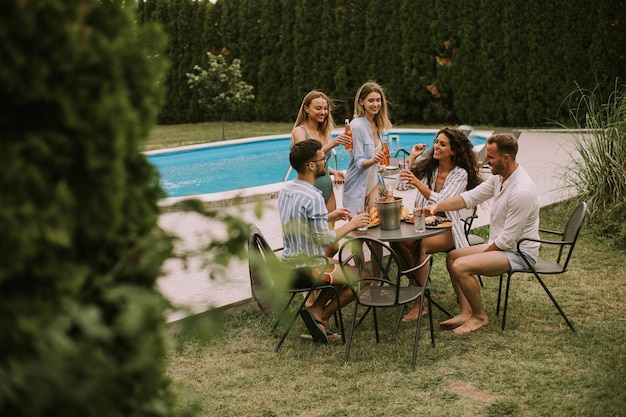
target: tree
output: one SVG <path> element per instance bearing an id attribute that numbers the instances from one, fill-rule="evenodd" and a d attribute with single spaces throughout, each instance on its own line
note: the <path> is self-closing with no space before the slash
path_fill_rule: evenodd
<path id="1" fill-rule="evenodd" d="M 239 59 L 234 59 L 230 65 L 228 65 L 223 55 L 214 55 L 208 52 L 208 68 L 204 69 L 198 65 L 194 65 L 194 73 L 187 73 L 189 87 L 193 90 L 197 90 L 200 94 L 199 103 L 203 106 L 210 112 L 221 114 L 222 126 L 222 141 L 225 137 L 224 132 L 224 123 L 226 114 L 238 111 L 254 99 L 254 95 L 252 93 L 253 87 L 245 82 L 242 78 Z"/>
<path id="2" fill-rule="evenodd" d="M 0 223 L 2 227 L 0 277 L 0 416 L 175 416 L 174 396 L 168 391 L 169 381 L 164 371 L 165 335 L 164 310 L 169 304 L 154 287 L 163 262 L 172 252 L 172 241 L 157 225 L 158 201 L 163 195 L 156 170 L 137 149 L 154 124 L 163 96 L 161 83 L 165 70 L 162 51 L 165 39 L 154 27 L 136 27 L 133 2 L 94 0 L 40 0 L 35 3 L 18 0 L 4 0 L 1 7 L 0 100 L 4 106 L 0 116 Z"/>

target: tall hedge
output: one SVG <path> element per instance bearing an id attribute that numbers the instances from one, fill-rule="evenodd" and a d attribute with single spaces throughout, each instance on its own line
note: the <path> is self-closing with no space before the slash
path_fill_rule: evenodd
<path id="1" fill-rule="evenodd" d="M 551 120 L 568 117 L 559 110 L 562 100 L 579 85 L 592 89 L 598 80 L 610 90 L 615 80 L 626 78 L 626 25 L 624 0 L 583 1 L 557 0 L 546 2 L 535 0 L 483 0 L 452 2 L 446 0 L 217 0 L 215 4 L 202 0 L 144 0 L 167 10 L 185 8 L 192 4 L 218 10 L 219 19 L 202 33 L 179 33 L 186 25 L 171 22 L 179 16 L 154 13 L 148 6 L 139 21 L 161 21 L 171 39 L 201 39 L 204 51 L 223 52 L 241 60 L 244 79 L 253 85 L 257 94 L 253 114 L 246 114 L 245 119 L 291 121 L 305 92 L 315 88 L 322 89 L 337 101 L 336 119 L 351 114 L 354 94 L 361 84 L 371 78 L 380 82 L 387 92 L 394 122 L 459 123 L 540 127 Z M 174 72 L 182 71 L 190 59 L 200 62 L 204 55 L 193 52 L 180 57 L 178 49 L 170 47 L 167 54 L 174 62 L 167 83 L 167 100 L 158 120 L 164 123 L 178 123 L 197 118 L 188 109 L 195 100 Z M 207 15 L 198 13 L 184 19 L 204 19 Z"/>
<path id="2" fill-rule="evenodd" d="M 0 5 L 0 102 L 4 104 L 0 119 L 0 221 L 2 228 L 0 251 L 0 416 L 172 416 L 174 407 L 163 365 L 165 299 L 153 289 L 163 260 L 171 254 L 170 240 L 157 229 L 157 199 L 163 196 L 155 170 L 138 151 L 138 145 L 155 122 L 163 94 L 158 82 L 166 71 L 161 58 L 164 36 L 148 27 L 136 28 L 132 2 L 97 0 L 3 0 Z"/>

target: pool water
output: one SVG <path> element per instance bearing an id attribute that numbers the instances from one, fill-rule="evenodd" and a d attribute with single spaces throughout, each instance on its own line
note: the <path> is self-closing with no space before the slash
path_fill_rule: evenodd
<path id="1" fill-rule="evenodd" d="M 257 141 L 247 141 L 243 143 L 232 143 L 237 141 L 230 141 L 210 144 L 196 149 L 180 151 L 165 150 L 149 154 L 147 159 L 160 170 L 161 184 L 168 197 L 176 197 L 223 192 L 282 182 L 289 167 L 288 159 L 290 144 L 290 135 L 268 139 L 261 138 Z M 421 143 L 432 144 L 436 132 L 406 132 L 396 133 L 392 131 L 389 135 L 392 139 L 388 141 L 392 158 L 398 149 L 403 148 L 409 151 L 413 144 Z M 348 154 L 342 146 L 337 146 L 336 151 L 338 168 L 342 170 L 348 169 Z M 469 136 L 475 146 L 485 142 L 485 138 Z M 293 179 L 296 175 L 293 169 L 288 178 Z M 334 158 L 330 158 L 329 165 L 334 168 Z"/>

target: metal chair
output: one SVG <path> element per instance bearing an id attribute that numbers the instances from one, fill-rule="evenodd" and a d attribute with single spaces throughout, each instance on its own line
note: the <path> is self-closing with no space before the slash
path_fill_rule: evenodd
<path id="1" fill-rule="evenodd" d="M 574 248 L 585 218 L 587 209 L 586 203 L 582 202 L 572 211 L 563 231 L 561 232 L 544 229 L 539 229 L 541 232 L 553 235 L 561 236 L 561 240 L 527 239 L 521 239 L 517 246 L 518 251 L 525 261 L 527 268 L 516 270 L 512 270 L 507 273 L 507 280 L 502 321 L 502 330 L 506 329 L 505 328 L 511 278 L 516 273 L 526 273 L 533 274 L 545 291 L 571 330 L 575 333 L 575 328 L 566 315 L 546 285 L 541 275 L 556 275 L 565 273 L 572 255 Z M 547 246 L 552 246 L 558 248 L 557 254 L 554 260 L 538 260 L 534 266 L 526 259 L 520 249 L 520 244 L 524 241 L 535 241 Z M 499 314 L 503 279 L 504 273 L 500 278 L 499 292 L 496 313 Z"/>
<path id="2" fill-rule="evenodd" d="M 282 264 L 275 254 L 283 248 L 272 250 L 260 230 L 256 225 L 251 224 L 248 245 L 250 279 L 253 298 L 267 317 L 271 317 L 273 313 L 272 304 L 272 299 L 282 294 L 289 294 L 290 298 L 279 313 L 270 332 L 274 332 L 291 306 L 296 294 L 307 293 L 295 312 L 290 318 L 286 328 L 274 351 L 278 352 L 309 297 L 317 290 L 329 289 L 335 292 L 333 299 L 337 301 L 338 308 L 335 314 L 335 323 L 339 325 L 343 342 L 345 343 L 345 333 L 338 290 L 335 286 L 309 275 L 304 276 L 302 271 L 288 268 Z"/>
<path id="3" fill-rule="evenodd" d="M 375 330 L 376 342 L 379 343 L 379 333 L 377 309 L 401 306 L 411 303 L 420 297 L 420 310 L 423 306 L 424 298 L 428 300 L 431 340 L 431 344 L 434 348 L 434 330 L 430 296 L 427 291 L 428 278 L 422 286 L 415 286 L 411 284 L 412 275 L 421 268 L 427 268 L 427 279 L 430 272 L 430 255 L 420 264 L 410 269 L 402 270 L 402 264 L 398 255 L 390 245 L 377 239 L 365 237 L 361 237 L 344 242 L 339 251 L 340 264 L 344 269 L 348 265 L 356 266 L 358 273 L 358 279 L 352 289 L 355 297 L 353 317 L 345 353 L 345 363 L 348 363 L 351 346 L 355 331 L 359 306 L 371 308 Z M 371 254 L 371 264 L 375 264 L 380 271 L 380 276 L 374 276 L 366 267 L 363 251 L 354 248 L 361 248 L 364 244 Z M 417 320 L 412 362 L 412 369 L 415 370 L 421 321 L 421 314 Z M 394 327 L 393 336 L 396 336 L 401 317 L 399 314 Z M 350 274 L 346 270 L 344 274 Z"/>
<path id="4" fill-rule="evenodd" d="M 477 207 L 474 207 L 470 209 L 463 209 L 459 210 L 460 217 L 463 222 L 464 230 L 465 235 L 468 241 L 470 246 L 478 245 L 485 243 L 485 239 L 475 234 L 471 233 L 472 226 L 474 221 L 478 216 L 476 215 Z M 476 275 L 482 288 L 484 286 L 481 275 Z"/>

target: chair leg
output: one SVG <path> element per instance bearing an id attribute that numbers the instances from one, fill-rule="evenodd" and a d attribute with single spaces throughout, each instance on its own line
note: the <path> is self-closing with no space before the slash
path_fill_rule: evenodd
<path id="1" fill-rule="evenodd" d="M 297 293 L 292 293 L 292 294 L 289 299 L 278 318 L 276 320 L 271 330 L 270 329 L 270 333 L 274 332 L 278 326 L 281 320 L 280 321 L 281 318 L 288 309 L 296 294 Z"/>
<path id="2" fill-rule="evenodd" d="M 567 317 L 565 313 L 560 306 L 545 284 L 541 278 L 537 273 L 533 273 L 533 274 L 540 284 L 569 327 L 573 332 L 577 332 L 576 331 L 573 325 Z M 507 282 L 504 305 L 502 324 L 502 330 L 506 329 L 505 328 L 506 320 L 506 315 L 508 307 L 508 302 L 510 286 L 511 278 L 513 274 L 508 273 L 507 276 Z M 499 307 L 499 300 L 498 305 Z M 502 281 L 502 275 L 501 278 Z"/>
<path id="3" fill-rule="evenodd" d="M 303 300 L 300 304 L 296 312 L 291 319 L 289 324 L 287 328 L 283 334 L 278 344 L 275 349 L 275 352 L 278 352 L 296 320 L 300 311 L 304 306 L 310 294 L 310 292 Z"/>
<path id="4" fill-rule="evenodd" d="M 420 313 L 417 320 L 416 321 L 416 332 L 415 336 L 413 352 L 412 361 L 412 370 L 414 371 L 416 367 L 417 352 L 419 337 L 421 322 L 422 315 Z M 421 299 L 420 304 L 420 311 L 422 310 L 425 296 L 424 298 L 424 295 Z M 432 320 L 432 314 L 430 308 L 429 311 L 429 315 Z M 431 325 L 431 332 L 432 330 L 432 323 Z"/>
<path id="5" fill-rule="evenodd" d="M 431 347 L 435 348 L 434 328 L 433 318 L 432 311 L 432 301 L 429 294 L 428 296 L 427 294 L 428 306 L 428 311 L 430 327 L 431 345 Z"/>
<path id="6" fill-rule="evenodd" d="M 304 308 L 307 301 L 314 291 L 309 291 L 300 304 L 296 312 L 291 319 L 285 332 L 283 333 L 279 342 L 274 351 L 278 352 L 296 320 L 300 311 Z M 337 303 L 337 310 L 335 313 L 335 321 L 340 328 L 343 343 L 345 344 L 346 341 L 345 336 L 345 332 L 342 313 L 341 310 L 341 304 L 339 296 L 339 291 L 335 287 L 331 287 L 335 293 L 334 298 Z M 296 294 L 294 291 L 282 312 L 283 316 L 288 309 Z M 280 322 L 280 316 L 276 321 L 270 333 L 275 330 Z"/>
<path id="7" fill-rule="evenodd" d="M 501 298 L 503 282 L 503 274 L 500 275 L 499 286 L 498 295 L 496 311 L 496 315 L 499 315 L 501 302 Z"/>
<path id="8" fill-rule="evenodd" d="M 504 332 L 506 321 L 506 317 L 508 306 L 508 302 L 510 286 L 511 278 L 513 274 L 509 273 L 507 273 L 507 281 L 505 294 L 504 305 L 502 321 L 502 325 L 501 327 Z"/>
<path id="9" fill-rule="evenodd" d="M 360 319 L 358 320 L 357 327 L 360 326 L 370 311 L 371 309 L 371 307 L 367 307 L 365 311 L 362 315 Z"/>
<path id="10" fill-rule="evenodd" d="M 349 333 L 345 352 L 344 363 L 347 364 L 349 360 L 349 357 L 352 340 L 353 339 L 356 327 L 356 318 L 358 307 L 358 303 L 354 301 L 354 308 L 353 317 L 351 325 L 350 333 Z"/>
<path id="11" fill-rule="evenodd" d="M 573 325 L 567 317 L 565 313 L 560 306 L 547 287 L 543 281 L 537 273 L 533 273 L 538 281 L 551 300 L 554 305 L 557 309 L 565 321 L 573 332 L 577 332 L 576 331 Z"/>
<path id="12" fill-rule="evenodd" d="M 480 274 L 478 274 L 477 277 L 480 284 L 480 286 L 484 288 L 484 284 L 482 280 L 482 278 Z"/>
<path id="13" fill-rule="evenodd" d="M 452 314 L 446 309 L 437 302 L 430 297 L 430 290 L 428 289 L 426 289 L 426 293 L 430 303 L 436 307 L 443 313 L 448 317 L 452 317 Z"/>
<path id="14" fill-rule="evenodd" d="M 339 317 L 339 326 L 342 339 L 342 343 L 345 344 L 346 342 L 345 336 L 345 332 L 341 307 L 341 302 L 339 294 L 339 292 L 335 287 L 335 297 L 337 305 L 337 309 L 334 314 L 335 322 L 336 326 L 337 324 L 337 320 Z"/>
<path id="15" fill-rule="evenodd" d="M 376 343 L 379 343 L 379 335 L 378 322 L 376 308 L 374 307 L 372 307 L 372 309 L 374 324 L 375 329 Z"/>
<path id="16" fill-rule="evenodd" d="M 397 332 L 399 328 L 400 323 L 404 312 L 405 306 L 404 304 L 400 306 L 400 311 L 394 327 L 393 335 L 394 339 L 397 335 Z"/>

